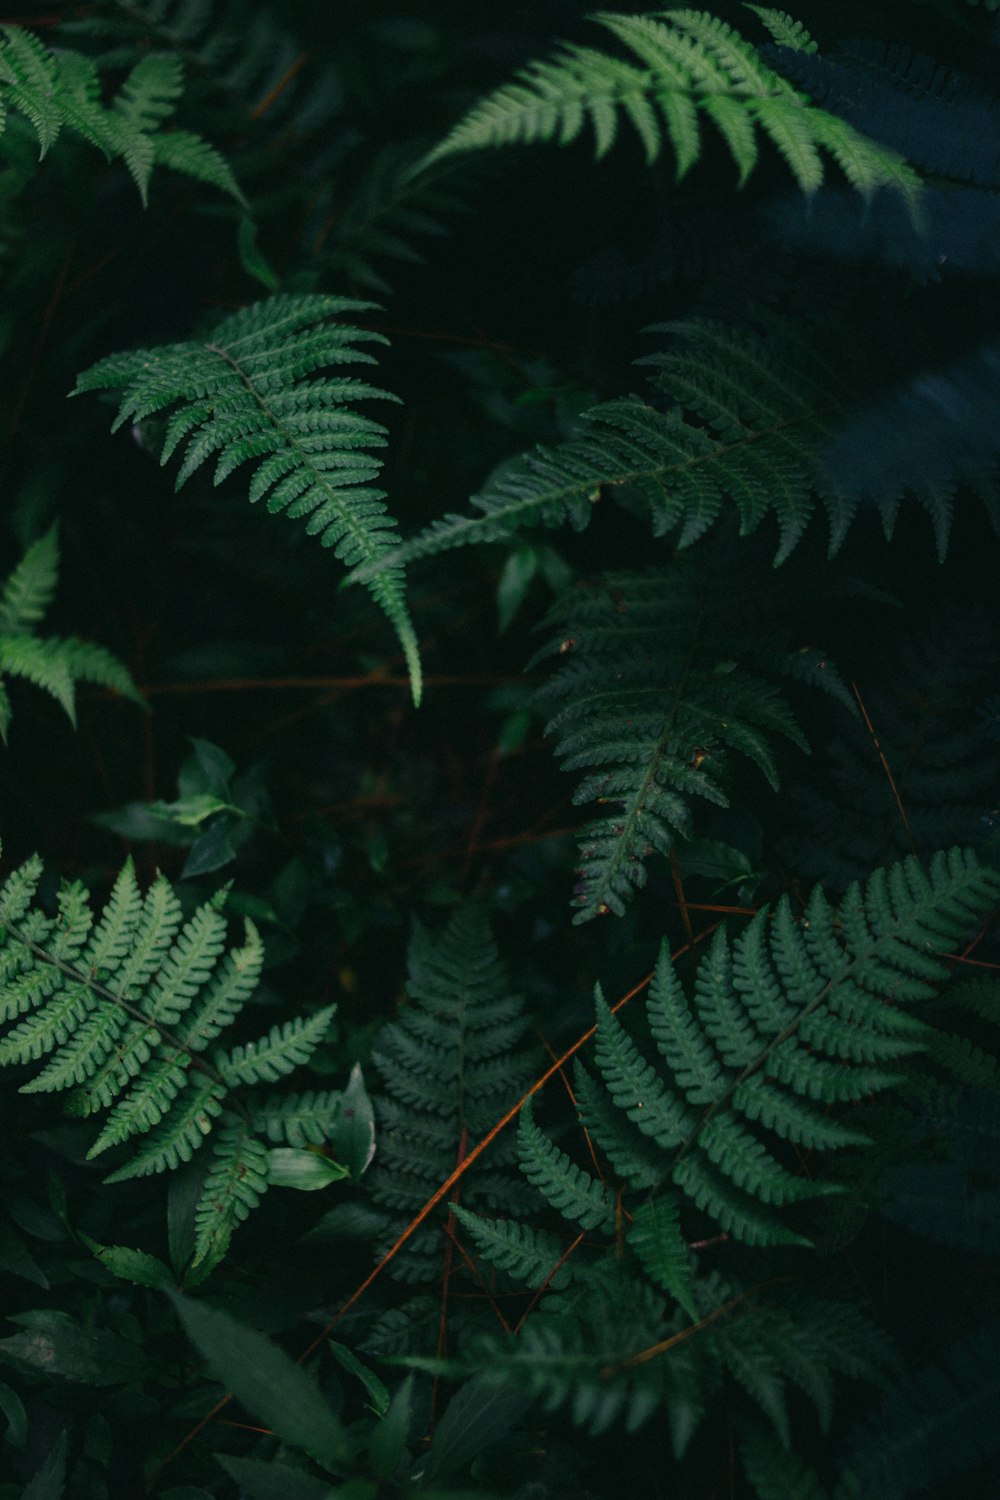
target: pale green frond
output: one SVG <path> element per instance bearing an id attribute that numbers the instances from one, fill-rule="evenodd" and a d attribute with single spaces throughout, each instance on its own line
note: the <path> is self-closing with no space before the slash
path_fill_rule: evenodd
<path id="1" fill-rule="evenodd" d="M 30 121 L 38 137 L 41 157 L 45 155 L 57 138 L 65 120 L 59 101 L 60 83 L 59 72 L 52 54 L 36 36 L 17 25 L 4 25 L 1 29 L 4 42 L 0 46 L 0 90 L 6 106 L 15 108 Z"/>
<path id="2" fill-rule="evenodd" d="M 367 310 L 372 304 L 323 295 L 278 295 L 226 317 L 206 340 L 104 358 L 79 377 L 74 393 L 107 388 L 123 390 L 116 426 L 180 405 L 170 424 L 164 458 L 184 443 L 178 486 L 210 458 L 216 457 L 215 484 L 251 460 L 258 465 L 250 486 L 251 502 L 264 498 L 270 512 L 285 511 L 350 568 L 373 567 L 398 544 L 395 523 L 384 507 L 384 491 L 370 486 L 382 467 L 375 451 L 386 443 L 384 428 L 345 405 L 349 397 L 396 399 L 376 387 L 326 379 L 309 379 L 313 372 L 347 362 L 373 362 L 359 344 L 385 339 L 339 320 L 342 316 Z M 369 581 L 370 590 L 394 627 L 407 660 L 414 700 L 420 701 L 420 671 L 416 638 L 405 604 L 402 569 L 392 565 Z"/>
<path id="3" fill-rule="evenodd" d="M 61 641 L 27 635 L 0 636 L 0 672 L 29 681 L 53 696 L 75 725 L 75 696 L 72 670 Z"/>
<path id="4" fill-rule="evenodd" d="M 809 54 L 817 52 L 817 45 L 801 22 L 793 19 L 785 13 L 774 8 L 753 4 L 747 4 L 746 8 L 754 12 L 762 21 L 776 44 Z"/>
<path id="5" fill-rule="evenodd" d="M 694 10 L 669 10 L 650 15 L 597 14 L 592 17 L 630 50 L 639 65 L 590 48 L 566 45 L 548 61 L 535 61 L 519 71 L 517 79 L 478 102 L 425 159 L 426 165 L 454 153 L 532 142 L 572 143 L 589 120 L 594 129 L 596 157 L 601 158 L 615 141 L 618 112 L 624 112 L 639 133 L 648 163 L 656 159 L 667 142 L 674 149 L 679 179 L 701 154 L 700 118 L 713 121 L 739 170 L 739 185 L 745 182 L 757 159 L 756 131 L 761 128 L 778 147 L 803 193 L 812 194 L 823 180 L 823 164 L 816 148 L 828 150 L 854 187 L 867 196 L 876 188 L 896 188 L 916 215 L 921 180 L 895 151 L 863 135 L 845 120 L 821 110 L 763 62 L 756 48 L 720 18 Z M 785 18 L 764 9 L 758 11 L 769 28 L 778 27 L 800 50 L 812 50 L 807 34 Z"/>

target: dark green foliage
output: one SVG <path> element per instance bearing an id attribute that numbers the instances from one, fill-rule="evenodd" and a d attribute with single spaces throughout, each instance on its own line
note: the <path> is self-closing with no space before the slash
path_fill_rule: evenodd
<path id="1" fill-rule="evenodd" d="M 1000 1227 L 1000 970 L 997 393 L 1000 117 L 995 0 L 880 7 L 809 0 L 798 10 L 717 0 L 703 8 L 582 10 L 558 0 L 508 7 L 313 6 L 302 0 L 73 0 L 0 27 L 0 740 L 0 1038 L 7 1150 L 0 1154 L 0 1500 L 610 1500 L 621 1495 L 773 1500 L 995 1500 Z"/>

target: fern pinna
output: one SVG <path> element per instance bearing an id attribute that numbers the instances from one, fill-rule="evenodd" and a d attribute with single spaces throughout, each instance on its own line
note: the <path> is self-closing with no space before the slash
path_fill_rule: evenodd
<path id="1" fill-rule="evenodd" d="M 211 1136 L 213 1147 L 197 1206 L 194 1266 L 206 1271 L 224 1257 L 233 1231 L 259 1202 L 271 1178 L 294 1186 L 317 1186 L 318 1157 L 302 1148 L 337 1136 L 340 1093 L 255 1097 L 244 1092 L 256 1085 L 273 1084 L 307 1061 L 328 1030 L 334 1006 L 280 1023 L 256 1040 L 208 1050 L 231 1028 L 256 988 L 264 949 L 254 925 L 247 920 L 242 945 L 228 949 L 220 898 L 207 902 L 185 921 L 178 896 L 161 876 L 143 896 L 130 863 L 123 869 L 97 922 L 80 883 L 63 887 L 54 917 L 32 905 L 43 869 L 35 857 L 9 876 L 0 890 L 0 1017 L 10 1027 L 0 1042 L 0 1066 L 48 1060 L 21 1091 L 32 1094 L 70 1090 L 68 1109 L 80 1117 L 107 1111 L 107 1118 L 88 1154 L 92 1159 L 112 1149 L 123 1159 L 107 1180 L 119 1182 L 172 1169 L 190 1160 Z M 325 1182 L 347 1175 L 330 1162 Z"/>
<path id="2" fill-rule="evenodd" d="M 917 1009 L 948 977 L 947 953 L 975 926 L 1000 892 L 1000 878 L 966 851 L 952 850 L 923 867 L 913 858 L 877 872 L 834 907 L 817 886 L 798 918 L 787 898 L 760 912 L 736 939 L 719 929 L 688 993 L 663 949 L 650 988 L 645 1020 L 657 1053 L 654 1061 L 597 993 L 596 1077 L 580 1066 L 575 1084 L 578 1108 L 600 1175 L 580 1164 L 522 1110 L 519 1138 L 522 1169 L 548 1206 L 571 1225 L 577 1241 L 512 1221 L 456 1211 L 482 1259 L 546 1294 L 532 1334 L 513 1347 L 490 1337 L 480 1367 L 525 1382 L 552 1407 L 569 1400 L 575 1419 L 603 1425 L 623 1412 L 636 1424 L 665 1399 L 679 1449 L 688 1441 L 700 1407 L 698 1385 L 728 1367 L 787 1440 L 784 1384 L 802 1385 L 828 1421 L 831 1371 L 863 1373 L 878 1336 L 854 1303 L 790 1277 L 759 1288 L 740 1282 L 745 1246 L 809 1246 L 809 1202 L 843 1191 L 821 1158 L 871 1143 L 850 1114 L 851 1107 L 897 1085 L 934 1033 Z M 642 1343 L 629 1344 L 629 1329 L 642 1325 Z M 728 1256 L 709 1248 L 730 1242 Z"/>
<path id="3" fill-rule="evenodd" d="M 251 504 L 265 497 L 268 509 L 299 520 L 349 567 L 370 566 L 391 551 L 396 538 L 395 523 L 383 505 L 385 492 L 371 485 L 382 465 L 374 451 L 385 445 L 385 428 L 352 409 L 357 400 L 396 398 L 354 376 L 313 374 L 345 364 L 374 364 L 374 357 L 358 346 L 366 342 L 385 343 L 383 335 L 339 321 L 372 306 L 349 298 L 318 295 L 281 295 L 249 306 L 221 321 L 203 339 L 107 356 L 79 377 L 74 394 L 104 388 L 124 391 L 113 430 L 169 412 L 159 460 L 164 465 L 183 443 L 184 455 L 176 482 L 178 488 L 210 458 L 217 455 L 213 479 L 217 486 L 245 462 L 258 461 L 248 492 Z M 405 605 L 402 570 L 391 566 L 371 580 L 370 589 L 397 632 L 408 665 L 414 699 L 419 702 L 421 678 L 416 637 Z"/>

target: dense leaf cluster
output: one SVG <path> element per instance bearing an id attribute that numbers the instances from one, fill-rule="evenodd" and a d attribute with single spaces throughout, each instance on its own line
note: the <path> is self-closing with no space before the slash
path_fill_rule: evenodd
<path id="1" fill-rule="evenodd" d="M 888 9 L 805 0 L 796 12 L 719 0 L 696 9 L 617 6 L 590 16 L 559 0 L 482 13 L 443 4 L 316 7 L 299 0 L 90 0 L 0 27 L 0 469 L 0 1074 L 9 1122 L 0 1167 L 0 1500 L 405 1500 L 601 1500 L 622 1492 L 778 1500 L 977 1500 L 998 1493 L 1000 1022 L 997 616 L 1000 99 L 995 6 L 944 0 Z"/>

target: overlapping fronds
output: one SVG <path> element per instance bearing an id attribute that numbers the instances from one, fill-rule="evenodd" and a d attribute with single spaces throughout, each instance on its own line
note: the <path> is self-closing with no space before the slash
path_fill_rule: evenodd
<path id="1" fill-rule="evenodd" d="M 824 179 L 822 151 L 828 152 L 856 189 L 868 196 L 881 187 L 894 187 L 914 205 L 919 191 L 918 176 L 895 151 L 864 136 L 844 119 L 818 108 L 763 61 L 758 50 L 721 19 L 704 12 L 680 9 L 630 16 L 600 13 L 592 17 L 633 54 L 628 60 L 592 48 L 566 44 L 550 61 L 536 61 L 520 71 L 517 80 L 481 100 L 426 159 L 431 162 L 452 153 L 520 143 L 576 140 L 588 123 L 594 131 L 598 159 L 613 146 L 622 113 L 636 132 L 649 163 L 655 161 L 669 140 L 679 179 L 702 155 L 702 122 L 707 119 L 719 131 L 744 183 L 758 159 L 758 132 L 763 133 L 782 155 L 802 191 L 812 193 Z M 803 37 L 785 16 L 785 37 Z"/>
<path id="2" fill-rule="evenodd" d="M 437 938 L 416 926 L 409 954 L 408 1002 L 397 1019 L 380 1031 L 373 1057 L 386 1092 L 377 1102 L 379 1154 L 369 1180 L 374 1201 L 392 1213 L 392 1225 L 399 1229 L 519 1094 L 526 1080 L 525 1054 L 519 1044 L 527 1025 L 522 999 L 512 991 L 483 912 L 472 905 L 461 908 Z M 466 1205 L 505 1201 L 509 1192 L 517 1190 L 517 1177 L 508 1171 L 510 1148 L 491 1155 L 490 1170 L 477 1172 L 463 1182 L 462 1200 Z M 425 1236 L 392 1263 L 398 1274 L 411 1281 L 433 1280 L 441 1264 L 438 1236 Z"/>
<path id="3" fill-rule="evenodd" d="M 176 483 L 178 488 L 209 459 L 216 458 L 213 481 L 217 486 L 244 463 L 257 462 L 248 492 L 251 504 L 265 497 L 268 510 L 299 520 L 349 567 L 370 566 L 391 551 L 396 541 L 395 523 L 384 505 L 385 491 L 372 486 L 382 467 L 377 452 L 387 441 L 384 427 L 353 409 L 361 399 L 395 399 L 387 392 L 351 375 L 314 374 L 343 365 L 376 362 L 359 344 L 385 341 L 382 336 L 339 320 L 366 310 L 371 304 L 327 295 L 280 295 L 245 308 L 222 321 L 203 339 L 107 356 L 79 377 L 74 394 L 107 388 L 124 392 L 113 430 L 170 412 L 159 461 L 164 465 L 183 444 L 183 457 Z M 396 630 L 408 664 L 414 700 L 420 697 L 420 664 L 415 634 L 405 605 L 402 570 L 393 566 L 373 577 L 369 588 Z"/>
<path id="4" fill-rule="evenodd" d="M 81 136 L 109 159 L 123 159 L 145 204 L 152 169 L 160 164 L 209 184 L 242 202 L 244 198 L 228 164 L 216 149 L 193 132 L 161 129 L 174 113 L 183 87 L 183 69 L 177 54 L 151 52 L 135 63 L 109 107 L 102 102 L 102 83 L 95 65 L 82 53 L 68 50 L 50 51 L 37 37 L 17 25 L 4 25 L 0 45 L 0 132 L 4 127 L 9 108 L 24 116 L 35 130 L 43 157 L 64 129 Z"/>
<path id="5" fill-rule="evenodd" d="M 569 1237 L 507 1219 L 460 1212 L 460 1223 L 482 1260 L 547 1295 L 514 1342 L 492 1338 L 478 1368 L 528 1386 L 551 1409 L 568 1403 L 575 1420 L 598 1431 L 621 1417 L 634 1427 L 665 1403 L 678 1449 L 683 1449 L 700 1417 L 700 1383 L 711 1389 L 724 1369 L 766 1416 L 784 1446 L 790 1439 L 785 1387 L 798 1385 L 809 1397 L 825 1430 L 832 1419 L 835 1374 L 878 1379 L 893 1363 L 893 1351 L 853 1296 L 792 1278 L 750 1287 L 720 1275 L 700 1249 L 726 1239 L 750 1245 L 808 1245 L 808 1204 L 842 1190 L 816 1158 L 871 1144 L 845 1111 L 896 1084 L 933 1032 L 914 1012 L 950 976 L 946 956 L 1000 895 L 1000 877 L 957 848 L 923 867 L 913 858 L 876 872 L 835 907 L 817 886 L 798 917 L 787 897 L 759 913 L 735 939 L 720 929 L 703 959 L 692 987 L 683 985 L 664 946 L 648 994 L 645 1028 L 656 1050 L 652 1058 L 597 993 L 596 1083 L 577 1095 L 591 1150 L 576 1160 L 523 1111 L 520 1133 L 521 1167 L 554 1215 L 585 1235 L 586 1249 L 568 1261 Z M 604 1176 L 602 1158 L 608 1118 L 616 1115 L 651 1151 L 611 1156 L 616 1182 Z"/>
<path id="6" fill-rule="evenodd" d="M 318 1139 L 332 1139 L 330 1101 L 310 1094 L 252 1105 L 248 1118 L 238 1091 L 260 1081 L 272 1082 L 305 1063 L 327 1030 L 334 1007 L 283 1023 L 256 1042 L 211 1047 L 230 1030 L 256 987 L 263 958 L 262 940 L 248 920 L 241 945 L 226 949 L 226 923 L 216 899 L 203 905 L 186 922 L 172 887 L 162 876 L 143 895 L 129 863 L 120 874 L 100 918 L 96 918 L 79 883 L 62 888 L 55 917 L 33 904 L 43 867 L 36 857 L 10 875 L 0 890 L 0 1019 L 8 1027 L 0 1043 L 0 1065 L 43 1063 L 21 1090 L 29 1094 L 69 1090 L 68 1111 L 85 1117 L 103 1111 L 106 1119 L 88 1155 L 125 1147 L 128 1153 L 107 1181 L 121 1181 L 170 1169 L 190 1160 L 210 1136 L 214 1147 L 196 1215 L 196 1261 L 212 1265 L 223 1256 L 234 1228 L 255 1206 L 267 1185 L 268 1153 L 264 1138 L 289 1140 L 293 1145 Z"/>
<path id="7" fill-rule="evenodd" d="M 75 724 L 75 683 L 90 682 L 121 694 L 144 706 L 144 702 L 125 666 L 105 648 L 79 639 L 37 635 L 36 628 L 47 613 L 56 589 L 59 560 L 57 529 L 53 528 L 31 546 L 4 582 L 0 600 L 0 738 L 5 744 L 13 710 L 3 677 L 25 679 L 52 695 Z"/>
<path id="8" fill-rule="evenodd" d="M 792 643 L 761 620 L 758 633 L 733 655 L 732 608 L 740 609 L 739 598 L 725 599 L 725 558 L 701 568 L 686 559 L 667 570 L 606 575 L 573 588 L 556 603 L 547 620 L 551 642 L 540 655 L 558 657 L 558 668 L 538 696 L 551 715 L 547 727 L 565 769 L 585 772 L 573 798 L 577 804 L 600 803 L 603 812 L 580 834 L 581 858 L 574 898 L 578 923 L 611 911 L 619 915 L 636 888 L 646 884 L 646 861 L 655 853 L 665 855 L 695 832 L 698 805 L 729 806 L 728 785 L 733 755 L 752 763 L 774 789 L 780 784 L 775 741 L 782 738 L 807 751 L 809 747 L 773 675 L 796 676 L 845 699 L 847 693 L 833 665 L 817 649 L 792 649 Z"/>

